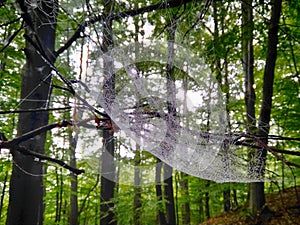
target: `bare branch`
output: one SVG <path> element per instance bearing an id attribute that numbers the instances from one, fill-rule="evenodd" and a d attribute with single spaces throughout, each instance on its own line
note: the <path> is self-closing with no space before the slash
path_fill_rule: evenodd
<path id="1" fill-rule="evenodd" d="M 79 169 L 72 167 L 64 162 L 64 161 L 54 158 L 38 153 L 33 151 L 29 150 L 22 146 L 14 146 L 11 150 L 20 152 L 21 153 L 25 155 L 27 155 L 35 157 L 41 160 L 45 160 L 56 163 L 57 164 L 69 170 L 78 175 L 82 173 L 84 173 L 84 171 L 83 169 Z"/>
<path id="2" fill-rule="evenodd" d="M 100 178 L 99 180 L 100 176 L 98 173 L 97 178 L 95 184 L 93 186 L 89 191 L 86 196 L 83 200 L 82 204 L 79 211 L 78 210 L 78 215 L 79 217 L 81 213 L 82 213 L 85 206 L 85 204 L 87 200 L 90 196 L 90 195 L 97 187 L 100 180 Z"/>
<path id="3" fill-rule="evenodd" d="M 275 152 L 289 155 L 300 156 L 300 152 L 288 150 L 279 149 L 274 147 L 269 147 L 271 146 L 267 147 L 271 149 L 271 150 Z M 233 144 L 239 146 L 241 146 L 239 145 L 252 148 L 257 149 L 261 149 L 262 147 L 263 146 L 255 145 L 253 144 L 248 142 L 242 141 L 238 141 Z"/>
<path id="4" fill-rule="evenodd" d="M 299 168 L 300 168 L 300 165 L 289 161 L 287 160 L 283 157 L 277 154 L 277 152 L 280 153 L 280 149 L 278 152 L 276 148 L 272 148 L 267 145 L 261 138 L 255 135 L 247 134 L 241 134 L 240 137 L 246 137 L 250 138 L 258 143 L 258 144 L 259 145 L 254 148 L 260 149 L 264 149 L 271 153 L 276 159 L 281 161 L 285 163 L 286 165 L 293 166 Z M 246 143 L 248 142 L 239 142 L 246 146 Z M 247 146 L 252 147 L 249 143 L 248 143 L 249 145 Z M 291 151 L 288 152 L 291 153 Z"/>
<path id="5" fill-rule="evenodd" d="M 17 151 L 25 155 L 27 155 L 35 157 L 41 160 L 45 160 L 56 163 L 57 164 L 69 170 L 78 175 L 85 172 L 84 171 L 84 170 L 72 167 L 61 160 L 50 157 L 30 150 L 22 146 L 19 146 L 19 144 L 39 134 L 47 131 L 57 127 L 66 127 L 72 125 L 72 122 L 66 121 L 64 121 L 60 123 L 49 124 L 45 126 L 39 128 L 25 134 L 19 137 L 13 139 L 9 141 L 5 138 L 4 134 L 0 132 L 0 136 L 1 140 L 0 145 L 0 149 L 2 148 L 6 148 L 11 150 L 11 155 L 15 151 Z"/>
<path id="6" fill-rule="evenodd" d="M 23 113 L 40 112 L 52 111 L 69 110 L 71 109 L 71 106 L 66 106 L 68 107 L 51 108 L 43 109 L 35 109 L 19 110 L 10 110 L 0 111 L 0 115 L 3 114 L 8 114 Z"/>
<path id="7" fill-rule="evenodd" d="M 7 43 L 0 49 L 0 53 L 4 51 L 11 43 L 14 39 L 19 33 L 23 28 L 24 27 L 24 23 L 23 21 L 19 29 L 14 32 L 8 39 Z"/>
<path id="8" fill-rule="evenodd" d="M 34 130 L 24 134 L 22 136 L 18 137 L 15 138 L 10 141 L 6 141 L 6 146 L 3 147 L 7 147 L 9 148 L 14 147 L 14 146 L 26 141 L 29 139 L 34 137 L 40 134 L 50 130 L 54 128 L 58 128 L 70 126 L 72 125 L 72 122 L 68 121 L 63 121 L 63 122 L 51 124 L 46 125 L 38 128 Z M 1 148 L 1 144 L 2 144 L 1 142 L 0 146 Z"/>
<path id="9" fill-rule="evenodd" d="M 7 23 L 0 24 L 0 28 L 1 27 L 7 26 L 16 22 L 20 20 L 22 17 L 19 17 L 11 21 L 5 22 Z"/>

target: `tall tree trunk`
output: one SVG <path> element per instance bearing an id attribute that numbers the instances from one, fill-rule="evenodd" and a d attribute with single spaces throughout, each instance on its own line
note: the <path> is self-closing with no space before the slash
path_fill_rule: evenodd
<path id="1" fill-rule="evenodd" d="M 181 173 L 181 178 L 180 185 L 182 198 L 184 199 L 184 202 L 182 206 L 182 218 L 183 224 L 190 224 L 190 205 L 189 200 L 190 202 L 189 193 L 189 188 L 188 179 L 188 175 L 182 172 Z"/>
<path id="2" fill-rule="evenodd" d="M 182 212 L 183 224 L 190 224 L 190 206 L 189 187 L 189 181 L 188 177 L 189 177 L 186 173 L 182 172 L 180 173 L 181 175 L 180 187 L 181 189 L 182 195 L 185 200 L 182 207 Z M 186 128 L 189 129 L 189 122 L 187 106 L 187 97 L 188 81 L 187 77 L 184 77 L 183 81 L 184 101 L 183 112 L 187 117 L 185 121 L 184 121 L 186 125 Z"/>
<path id="3" fill-rule="evenodd" d="M 168 114 L 171 118 L 167 123 L 168 129 L 166 135 L 166 141 L 172 148 L 168 150 L 172 153 L 173 149 L 176 142 L 173 132 L 176 126 L 174 123 L 176 114 L 176 94 L 175 77 L 172 73 L 173 66 L 174 50 L 175 35 L 176 27 L 176 20 L 174 15 L 171 19 L 171 24 L 169 30 L 168 56 L 166 71 L 167 85 L 167 98 Z M 166 202 L 166 216 L 167 224 L 172 224 L 172 225 L 176 224 L 175 206 L 173 186 L 173 168 L 165 163 L 164 166 L 164 182 L 165 184 L 164 191 Z"/>
<path id="4" fill-rule="evenodd" d="M 228 69 L 228 65 L 227 56 L 228 48 L 226 51 L 224 62 L 224 71 L 225 69 L 224 78 L 224 86 L 223 90 L 225 91 L 226 95 L 226 105 L 227 125 L 227 132 L 230 133 L 231 131 L 231 127 L 230 108 L 230 104 L 229 106 L 230 98 L 230 92 L 228 76 L 229 74 Z M 224 211 L 227 212 L 231 210 L 232 209 L 231 194 L 231 188 L 229 184 L 228 184 L 223 192 L 224 204 Z M 222 150 L 227 153 L 228 152 L 230 147 L 228 144 L 223 144 L 222 146 Z M 227 165 L 225 166 L 229 166 L 229 164 L 226 159 L 225 161 Z M 225 157 L 229 158 L 231 156 L 227 156 L 227 154 L 225 154 Z"/>
<path id="5" fill-rule="evenodd" d="M 274 74 L 277 55 L 278 34 L 279 26 L 279 20 L 281 12 L 281 8 L 282 0 L 275 0 L 271 2 L 273 3 L 272 10 L 271 21 L 268 33 L 268 40 L 267 55 L 264 73 L 263 84 L 263 94 L 260 115 L 259 122 L 258 133 L 263 142 L 267 144 L 268 140 L 269 126 L 271 115 L 272 100 L 273 92 Z M 250 192 L 250 206 L 253 214 L 262 209 L 265 203 L 264 186 L 264 182 L 256 182 L 251 185 Z M 259 158 L 258 165 L 255 167 L 259 169 L 254 172 L 259 176 L 264 177 L 264 170 L 262 171 L 260 170 L 265 168 L 266 158 L 267 153 L 266 149 L 262 149 L 257 151 Z"/>
<path id="6" fill-rule="evenodd" d="M 77 194 L 78 190 L 78 182 L 77 175 L 71 172 L 70 174 L 71 182 L 70 208 L 69 223 L 73 225 L 78 225 L 79 219 L 78 202 L 78 198 Z M 76 157 L 76 150 L 77 142 L 79 137 L 79 133 L 77 132 L 76 131 L 74 135 L 71 129 L 69 131 L 70 155 L 70 166 L 74 167 L 75 169 L 77 164 Z M 81 41 L 80 66 L 79 64 L 79 75 L 78 80 L 81 81 L 83 76 L 83 70 L 84 66 L 87 71 L 88 67 L 88 61 L 84 64 L 83 59 L 85 42 L 83 38 Z M 77 119 L 75 117 L 82 118 L 83 111 L 76 107 L 74 107 L 73 112 L 73 119 Z M 70 64 L 70 51 L 71 50 L 67 49 L 67 60 L 69 66 Z M 69 28 L 67 31 L 68 37 L 69 35 Z M 77 99 L 74 99 L 76 105 L 76 103 Z M 69 119 L 70 115 L 66 117 Z M 84 9 L 84 4 L 82 6 Z"/>
<path id="7" fill-rule="evenodd" d="M 247 132 L 251 134 L 256 134 L 256 125 L 255 104 L 256 96 L 254 88 L 254 76 L 253 69 L 254 64 L 253 41 L 253 19 L 252 0 L 248 0 L 246 1 L 242 1 L 242 51 L 243 57 L 242 62 L 244 73 L 245 97 L 246 110 L 247 124 Z M 255 192 L 256 183 L 249 183 L 249 196 L 251 212 L 252 214 L 256 214 L 257 210 L 255 206 L 256 190 Z M 250 149 L 249 158 L 255 157 L 256 151 Z M 250 166 L 250 171 L 252 166 L 256 166 L 251 163 Z"/>
<path id="8" fill-rule="evenodd" d="M 230 195 L 230 188 L 228 189 L 223 191 L 224 207 L 224 212 L 227 212 L 231 210 L 231 206 Z"/>
<path id="9" fill-rule="evenodd" d="M 134 160 L 134 202 L 133 208 L 134 210 L 134 225 L 138 225 L 141 224 L 140 217 L 141 213 L 140 210 L 142 205 L 141 200 L 141 196 L 142 192 L 141 187 L 141 169 L 140 171 L 141 158 L 140 147 L 137 143 L 136 145 L 136 150 Z"/>
<path id="10" fill-rule="evenodd" d="M 252 0 L 242 1 L 242 50 L 243 58 L 242 62 L 244 73 L 245 94 L 245 98 L 247 122 L 247 133 L 251 133 L 255 132 L 256 128 L 255 104 L 256 97 L 254 87 L 254 79 L 253 68 L 254 64 L 253 45 L 253 19 Z"/>
<path id="11" fill-rule="evenodd" d="M 221 88 L 226 91 L 226 108 L 227 114 L 229 117 L 229 108 L 228 110 L 229 93 L 228 75 L 227 66 L 227 60 L 226 55 L 228 54 L 225 54 L 224 58 L 225 62 L 225 66 L 224 67 L 226 71 L 224 76 L 225 80 L 225 85 L 223 85 L 223 79 L 221 71 L 221 59 L 217 52 L 215 52 L 214 57 L 214 69 L 216 76 L 216 78 Z M 220 36 L 219 32 L 220 32 L 219 24 L 221 24 L 221 36 L 223 33 L 223 19 L 222 17 L 219 21 L 218 14 L 218 9 L 217 0 L 213 0 L 213 4 L 212 2 L 213 7 L 214 29 L 214 47 L 216 51 L 220 50 L 221 46 L 220 45 Z M 230 187 L 227 188 L 227 189 L 223 191 L 223 196 L 224 202 L 223 200 L 224 209 L 225 213 L 231 209 L 230 194 Z M 223 145 L 225 146 L 222 146 L 222 151 L 227 152 L 228 150 L 228 146 Z M 230 121 L 227 117 L 228 121 L 228 128 L 230 128 Z M 209 212 L 209 207 L 206 216 L 208 217 L 210 213 Z M 206 193 L 206 198 L 209 198 L 208 193 Z M 205 202 L 208 204 L 208 201 Z"/>
<path id="12" fill-rule="evenodd" d="M 199 223 L 204 221 L 204 207 L 203 200 L 203 196 L 202 193 L 199 197 L 198 201 L 199 211 L 199 221 L 198 221 Z"/>
<path id="13" fill-rule="evenodd" d="M 164 190 L 164 194 L 166 202 L 166 216 L 167 224 L 171 225 L 175 225 L 176 224 L 175 205 L 174 199 L 173 182 L 173 178 L 172 173 L 173 171 L 172 167 L 167 164 L 164 163 L 164 181 L 165 185 Z"/>
<path id="14" fill-rule="evenodd" d="M 59 224 L 61 220 L 62 210 L 62 206 L 63 202 L 62 198 L 63 192 L 63 188 L 62 173 L 62 169 L 60 168 L 55 168 L 56 184 L 56 205 L 55 220 L 56 224 Z"/>
<path id="15" fill-rule="evenodd" d="M 209 198 L 210 199 L 208 190 L 210 185 L 210 181 L 207 181 L 207 184 L 205 185 L 207 190 L 205 193 L 205 213 L 206 219 L 210 219 L 211 216 L 210 215 Z"/>
<path id="16" fill-rule="evenodd" d="M 43 164 L 32 157 L 23 155 L 17 152 L 13 152 L 13 158 L 14 164 L 10 182 L 10 196 L 7 220 L 7 224 L 33 224 L 38 225 L 43 223 L 43 213 L 44 209 L 43 202 L 44 191 L 43 184 Z M 47 83 L 51 83 L 51 70 L 48 65 L 27 39 L 25 48 L 26 62 L 22 72 L 21 102 L 20 107 L 21 110 L 47 108 L 50 95 L 50 89 Z M 31 1 L 18 0 L 24 20 L 27 26 L 25 32 L 41 49 L 39 51 L 44 53 L 51 62 L 55 60 L 53 56 L 55 40 L 56 22 L 57 13 L 56 11 L 58 2 L 54 1 L 46 1 L 48 2 L 38 1 L 39 7 L 35 7 L 31 6 Z M 29 113 L 23 113 L 19 114 L 18 131 L 18 136 L 37 128 L 48 124 L 48 112 L 31 112 Z M 23 146 L 30 150 L 43 154 L 46 134 L 42 133 L 34 138 L 23 143 Z M 32 5 L 36 5 L 36 1 L 32 1 Z M 33 101 L 26 101 L 29 99 Z"/>
<path id="17" fill-rule="evenodd" d="M 70 224 L 74 225 L 78 225 L 78 200 L 77 196 L 78 182 L 77 175 L 71 172 L 70 176 L 71 180 L 71 186 L 70 205 L 70 214 L 69 218 Z M 76 168 L 76 155 L 75 157 L 76 152 L 75 151 L 77 143 L 78 136 L 77 134 L 73 137 L 71 133 L 70 138 L 71 145 L 70 148 L 70 166 L 73 166 L 71 167 Z"/>
<path id="18" fill-rule="evenodd" d="M 0 208 L 0 222 L 2 217 L 2 212 L 4 203 L 4 199 L 6 195 L 6 191 L 8 176 L 8 171 L 6 171 L 5 174 L 4 180 L 1 182 L 3 182 L 3 186 L 1 192 Z"/>
<path id="19" fill-rule="evenodd" d="M 140 147 L 137 143 L 136 146 L 136 150 L 134 160 L 134 206 L 133 204 L 134 212 L 134 225 L 138 225 L 141 224 L 141 211 L 142 203 L 141 201 L 142 197 L 141 178 L 141 171 L 140 167 L 141 163 L 141 151 Z M 135 17 L 134 20 L 135 32 L 134 36 L 134 40 L 137 44 L 139 42 L 138 38 L 140 26 L 138 25 L 139 21 L 139 18 Z M 139 6 L 135 3 L 134 2 L 134 7 L 136 10 Z"/>
<path id="20" fill-rule="evenodd" d="M 166 223 L 165 215 L 163 210 L 162 197 L 162 184 L 161 179 L 162 163 L 160 159 L 158 157 L 156 163 L 155 181 L 156 185 L 155 184 L 156 191 L 156 195 L 158 203 L 158 212 L 157 210 L 158 216 L 157 214 L 158 220 L 158 224 L 161 225 L 165 225 Z"/>
<path id="21" fill-rule="evenodd" d="M 101 175 L 101 207 L 100 209 L 101 213 L 100 224 L 116 224 L 114 210 L 113 211 L 114 205 L 113 201 L 115 186 L 115 175 L 114 153 L 115 149 L 114 138 L 114 132 L 111 130 L 103 130 L 103 146 L 101 158 L 101 173 L 105 175 Z M 110 109 L 115 97 L 115 78 L 113 74 L 113 62 L 104 60 L 104 80 L 103 91 L 106 98 L 105 100 L 106 108 Z M 108 52 L 109 48 L 113 46 L 113 42 L 112 21 L 109 17 L 113 13 L 114 1 L 110 0 L 104 0 L 104 13 L 106 14 L 105 18 L 106 18 L 103 22 L 103 39 L 102 48 L 104 52 Z"/>

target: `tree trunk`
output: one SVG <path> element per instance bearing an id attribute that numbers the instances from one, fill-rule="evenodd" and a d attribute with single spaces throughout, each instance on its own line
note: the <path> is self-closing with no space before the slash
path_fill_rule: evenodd
<path id="1" fill-rule="evenodd" d="M 227 212 L 231 210 L 231 206 L 230 193 L 230 188 L 229 190 L 225 190 L 223 191 L 224 205 L 224 212 Z"/>
<path id="2" fill-rule="evenodd" d="M 205 185 L 207 190 L 205 193 L 205 213 L 206 219 L 210 219 L 211 216 L 210 215 L 209 198 L 210 199 L 208 190 L 210 185 L 210 181 L 207 181 L 207 184 Z"/>
<path id="3" fill-rule="evenodd" d="M 43 164 L 39 161 L 30 156 L 25 156 L 18 152 L 13 152 L 13 159 L 14 163 L 10 183 L 10 195 L 7 221 L 7 225 L 30 224 L 38 225 L 43 223 L 43 213 L 44 209 L 43 202 L 44 191 L 43 184 Z M 21 99 L 23 99 L 20 105 L 20 110 L 48 108 L 50 89 L 47 83 L 51 83 L 51 70 L 48 65 L 27 39 L 25 49 L 26 59 L 26 63 L 23 69 L 22 76 Z M 24 20 L 27 26 L 25 32 L 41 49 L 38 50 L 44 53 L 52 63 L 55 60 L 53 56 L 55 39 L 57 8 L 57 2 L 53 1 L 47 2 L 39 1 L 40 7 L 32 7 L 29 1 L 18 0 Z M 18 136 L 37 128 L 48 124 L 48 112 L 31 112 L 29 113 L 23 113 L 19 114 L 18 131 Z M 21 144 L 28 149 L 43 154 L 46 135 L 47 134 L 43 133 Z M 52 16 L 48 16 L 51 12 Z"/>
<path id="4" fill-rule="evenodd" d="M 114 197 L 115 183 L 116 170 L 114 162 L 114 153 L 115 149 L 114 138 L 114 132 L 111 130 L 103 130 L 103 146 L 101 158 L 101 209 L 100 207 L 101 214 L 100 223 L 101 225 L 112 224 L 117 224 L 115 220 L 113 197 Z M 113 62 L 109 62 L 104 59 L 104 80 L 103 91 L 106 98 L 105 100 L 106 108 L 110 111 L 110 107 L 113 103 L 115 96 L 115 78 L 113 74 Z M 103 21 L 103 39 L 102 48 L 104 52 L 107 52 L 113 45 L 112 20 L 108 18 L 110 14 L 113 13 L 113 1 L 105 0 L 104 2 L 105 8 L 106 20 Z"/>
<path id="5" fill-rule="evenodd" d="M 202 193 L 199 198 L 199 206 L 198 204 L 199 208 L 199 223 L 204 221 L 204 209 L 203 198 Z"/>
<path id="6" fill-rule="evenodd" d="M 115 167 L 113 159 L 114 155 L 114 141 L 112 138 L 113 134 L 108 131 L 104 130 L 106 131 L 103 131 L 103 137 L 104 143 L 101 160 L 102 164 L 101 165 L 101 173 L 105 175 L 101 176 L 101 217 L 100 224 L 116 224 L 116 221 L 114 221 L 114 210 L 113 212 L 114 205 L 113 201 L 115 184 Z"/>
<path id="7" fill-rule="evenodd" d="M 142 197 L 141 178 L 141 168 L 140 170 L 141 162 L 141 151 L 140 147 L 137 143 L 136 146 L 136 150 L 134 160 L 134 202 L 133 206 L 134 212 L 134 225 L 138 225 L 141 224 L 141 213 L 142 201 L 141 203 Z M 135 17 L 134 20 L 135 32 L 134 37 L 134 41 L 137 42 L 139 41 L 138 38 L 140 26 L 138 25 L 139 21 L 140 18 Z M 134 4 L 133 2 L 134 9 L 138 9 L 138 5 L 136 1 Z"/>
<path id="8" fill-rule="evenodd" d="M 190 206 L 189 186 L 189 177 L 186 173 L 182 172 L 181 173 L 180 172 L 181 176 L 180 186 L 183 198 L 185 199 L 184 203 L 182 207 L 182 212 L 183 224 L 190 224 L 191 215 Z M 187 107 L 188 109 L 187 93 L 188 85 L 188 81 L 187 77 L 185 77 L 183 78 L 184 100 L 183 112 L 186 116 L 187 114 L 186 120 L 184 121 L 186 124 L 186 128 L 189 129 L 189 119 L 187 111 L 188 112 Z"/>
<path id="9" fill-rule="evenodd" d="M 175 146 L 176 140 L 174 134 L 170 132 L 175 129 L 176 125 L 174 124 L 176 112 L 176 93 L 175 78 L 172 73 L 173 66 L 174 50 L 174 46 L 176 26 L 176 19 L 173 17 L 171 20 L 171 24 L 169 30 L 168 56 L 168 60 L 166 68 L 167 88 L 167 98 L 168 114 L 171 118 L 167 121 L 167 125 L 168 129 L 166 135 L 166 137 L 164 141 L 168 143 L 171 147 L 170 152 L 171 155 Z M 172 167 L 164 163 L 164 182 L 165 184 L 164 193 L 166 201 L 166 216 L 167 224 L 176 224 L 175 206 L 173 186 L 173 174 L 172 176 L 173 171 Z"/>
<path id="10" fill-rule="evenodd" d="M 1 193 L 0 208 L 0 222 L 2 217 L 2 213 L 4 202 L 4 198 L 6 195 L 6 191 L 8 176 L 8 170 L 7 172 L 6 170 L 5 175 L 3 182 L 3 187 Z"/>
<path id="11" fill-rule="evenodd" d="M 264 143 L 268 143 L 269 124 L 271 116 L 271 112 L 273 91 L 274 74 L 277 55 L 278 34 L 280 13 L 281 13 L 281 8 L 282 0 L 274 0 L 272 10 L 271 22 L 268 33 L 268 42 L 267 55 L 264 73 L 263 84 L 263 94 L 260 115 L 258 132 Z M 264 186 L 264 182 L 257 182 L 252 184 L 251 183 L 250 194 L 250 206 L 252 210 L 252 213 L 256 213 L 262 209 L 265 203 Z M 260 156 L 258 164 L 256 167 L 258 169 L 254 172 L 259 176 L 264 177 L 264 170 L 266 161 L 266 157 L 267 153 L 265 148 L 257 151 L 258 156 Z"/>
<path id="12" fill-rule="evenodd" d="M 181 179 L 180 183 L 181 191 L 182 198 L 184 198 L 184 202 L 182 206 L 182 212 L 183 224 L 190 224 L 190 205 L 189 200 L 190 202 L 189 195 L 189 190 L 188 179 L 188 175 L 182 172 L 181 173 Z"/>
<path id="13" fill-rule="evenodd" d="M 142 192 L 141 187 L 141 172 L 140 168 L 141 158 L 140 147 L 137 143 L 136 145 L 136 150 L 134 160 L 134 202 L 133 208 L 134 210 L 134 225 L 138 225 L 141 224 L 140 217 L 141 213 L 140 210 L 142 205 L 141 200 L 141 196 Z"/>
<path id="14" fill-rule="evenodd" d="M 71 182 L 71 186 L 70 205 L 70 214 L 69 218 L 70 224 L 74 225 L 78 225 L 78 201 L 77 196 L 78 182 L 77 175 L 71 172 L 70 174 Z M 75 151 L 77 143 L 78 135 L 77 133 L 73 138 L 71 133 L 70 135 L 70 140 L 71 144 L 70 149 L 70 166 L 73 166 L 71 167 L 76 168 L 76 155 L 75 157 L 76 152 Z"/>
<path id="15" fill-rule="evenodd" d="M 55 168 L 56 186 L 56 205 L 55 220 L 56 224 L 59 224 L 61 220 L 62 210 L 63 199 L 62 198 L 63 192 L 62 169 L 60 168 Z"/>
<path id="16" fill-rule="evenodd" d="M 160 159 L 158 158 L 157 157 L 156 166 L 155 183 L 157 184 L 155 185 L 156 191 L 156 195 L 158 203 L 158 224 L 161 225 L 165 225 L 166 223 L 165 215 L 163 210 L 162 197 L 162 184 L 161 179 L 162 163 Z"/>
<path id="17" fill-rule="evenodd" d="M 173 171 L 172 167 L 167 164 L 164 163 L 164 184 L 165 182 L 164 194 L 166 202 L 166 217 L 167 223 L 165 224 L 174 225 L 176 224 L 175 205 L 174 198 L 173 184 L 173 180 L 172 171 Z"/>
<path id="18" fill-rule="evenodd" d="M 246 1 L 242 1 L 242 49 L 243 59 L 242 63 L 244 72 L 245 96 L 246 109 L 247 117 L 247 133 L 254 133 L 256 129 L 255 105 L 256 95 L 255 96 L 254 84 L 253 63 L 254 65 L 253 44 L 253 19 L 252 0 L 248 0 Z"/>

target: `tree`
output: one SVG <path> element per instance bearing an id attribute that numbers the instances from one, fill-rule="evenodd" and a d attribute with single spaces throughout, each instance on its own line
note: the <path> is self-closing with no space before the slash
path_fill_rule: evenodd
<path id="1" fill-rule="evenodd" d="M 114 151 L 115 151 L 114 134 L 112 130 L 103 130 L 103 148 L 101 158 L 102 163 L 101 168 L 101 173 L 105 175 L 101 175 L 101 215 L 100 224 L 116 224 L 113 209 L 114 205 L 113 201 L 115 184 L 114 180 L 115 178 Z M 110 109 L 110 106 L 113 104 L 115 92 L 114 94 L 115 82 L 114 73 L 113 62 L 104 60 L 104 83 L 103 87 L 104 91 L 105 103 L 108 107 L 106 108 Z M 102 48 L 105 53 L 113 46 L 113 39 L 112 22 L 113 22 L 110 18 L 113 12 L 114 8 L 114 1 L 107 0 L 109 1 L 104 1 L 105 8 L 104 10 L 106 19 L 103 22 L 103 39 Z"/>
<path id="2" fill-rule="evenodd" d="M 41 3 L 40 7 L 35 8 L 32 1 L 29 2 L 20 0 L 18 3 L 22 11 L 22 16 L 25 23 L 26 46 L 25 50 L 26 60 L 26 64 L 23 69 L 22 76 L 22 82 L 21 99 L 26 99 L 20 105 L 20 110 L 45 108 L 49 102 L 50 92 L 49 86 L 45 83 L 51 83 L 51 69 L 42 57 L 45 57 L 51 63 L 55 62 L 54 52 L 56 24 L 57 10 L 57 2 L 45 3 Z M 15 150 L 13 154 L 14 165 L 10 183 L 10 199 L 7 220 L 7 224 L 43 224 L 43 199 L 44 193 L 42 176 L 43 172 L 42 163 L 31 156 L 25 156 Z M 19 115 L 18 128 L 18 137 L 26 133 L 47 124 L 48 122 L 48 112 L 34 112 Z M 43 154 L 46 134 L 42 132 L 41 134 L 23 144 L 23 146 L 35 152 Z M 39 52 L 37 52 L 34 45 L 39 46 Z M 29 98 L 36 101 L 34 102 L 25 101 Z M 41 80 L 45 82 L 39 85 Z"/>
<path id="3" fill-rule="evenodd" d="M 272 100 L 273 93 L 274 75 L 275 68 L 277 55 L 278 33 L 279 25 L 279 20 L 281 12 L 281 0 L 277 1 L 273 1 L 270 25 L 268 35 L 268 42 L 266 63 L 264 72 L 263 85 L 263 94 L 261 106 L 258 130 L 259 137 L 260 136 L 265 144 L 269 143 L 268 142 L 269 125 L 271 116 Z M 264 186 L 264 182 L 260 182 L 254 183 L 250 186 L 250 204 L 253 214 L 263 209 L 265 203 Z M 265 167 L 267 152 L 265 148 L 264 148 L 256 153 L 261 155 L 259 163 L 259 167 Z"/>

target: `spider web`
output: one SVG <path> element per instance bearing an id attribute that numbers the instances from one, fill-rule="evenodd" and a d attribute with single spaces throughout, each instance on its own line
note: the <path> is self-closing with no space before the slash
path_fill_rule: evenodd
<path id="1" fill-rule="evenodd" d="M 250 155 L 241 148 L 235 147 L 230 135 L 226 133 L 228 129 L 226 126 L 227 122 L 224 96 L 220 89 L 217 81 L 213 78 L 212 73 L 204 61 L 199 55 L 194 55 L 186 48 L 175 44 L 174 57 L 172 61 L 172 73 L 176 81 L 168 80 L 166 74 L 169 56 L 167 42 L 153 42 L 149 43 L 136 43 L 121 47 L 114 48 L 103 55 L 100 49 L 96 59 L 96 63 L 89 67 L 92 76 L 84 86 L 78 84 L 76 91 L 79 96 L 83 96 L 91 104 L 107 113 L 116 130 L 120 130 L 119 135 L 128 137 L 149 152 L 176 169 L 201 178 L 222 182 L 251 182 L 264 180 L 257 171 L 261 171 L 264 165 L 257 167 L 259 155 Z M 98 157 L 100 153 L 99 144 L 99 134 L 92 128 L 81 128 L 81 141 L 87 143 L 83 149 L 77 149 L 93 170 L 100 172 L 100 163 Z M 104 83 L 103 78 L 104 73 L 108 75 L 107 79 L 114 77 L 116 86 L 114 90 L 108 90 Z M 41 5 L 42 1 L 37 1 L 32 6 L 42 10 Z M 113 64 L 113 69 L 105 70 L 105 63 Z M 169 112 L 170 105 L 176 109 L 174 114 Z M 171 91 L 172 98 L 168 89 L 171 82 L 174 87 Z M 110 179 L 116 179 L 108 174 L 101 174 Z M 152 165 L 143 169 L 150 170 L 157 165 Z M 125 170 L 128 165 L 117 165 Z M 51 20 L 53 13 L 46 12 Z M 98 137 L 97 141 L 89 141 L 95 137 Z"/>
<path id="2" fill-rule="evenodd" d="M 192 54 L 188 49 L 174 43 L 174 57 L 172 61 L 172 68 L 173 80 L 167 80 L 166 75 L 168 60 L 168 43 L 151 41 L 151 43 L 138 43 L 130 44 L 124 47 L 115 48 L 104 54 L 100 54 L 95 64 L 89 68 L 93 76 L 87 84 L 77 86 L 77 93 L 87 99 L 90 103 L 103 109 L 111 119 L 115 130 L 121 130 L 122 134 L 132 139 L 144 149 L 176 169 L 194 176 L 219 182 L 247 182 L 260 181 L 264 179 L 256 172 L 262 168 L 255 168 L 257 157 L 250 158 L 247 152 L 232 145 L 231 137 L 227 134 L 225 101 L 217 81 L 213 78 L 212 73 L 200 57 Z M 89 162 L 92 168 L 99 170 L 98 159 L 93 158 L 99 150 L 94 144 L 81 151 L 82 157 Z M 106 79 L 115 78 L 115 89 L 107 91 L 109 87 L 104 84 L 103 74 L 107 75 Z M 86 140 L 92 136 L 90 132 L 81 133 L 81 139 Z M 168 109 L 170 105 L 176 109 L 172 114 Z M 106 69 L 107 64 L 113 65 L 113 69 Z M 169 83 L 173 83 L 173 89 L 168 90 Z M 173 100 L 169 97 L 173 94 Z M 113 179 L 108 175 L 109 179 Z"/>

